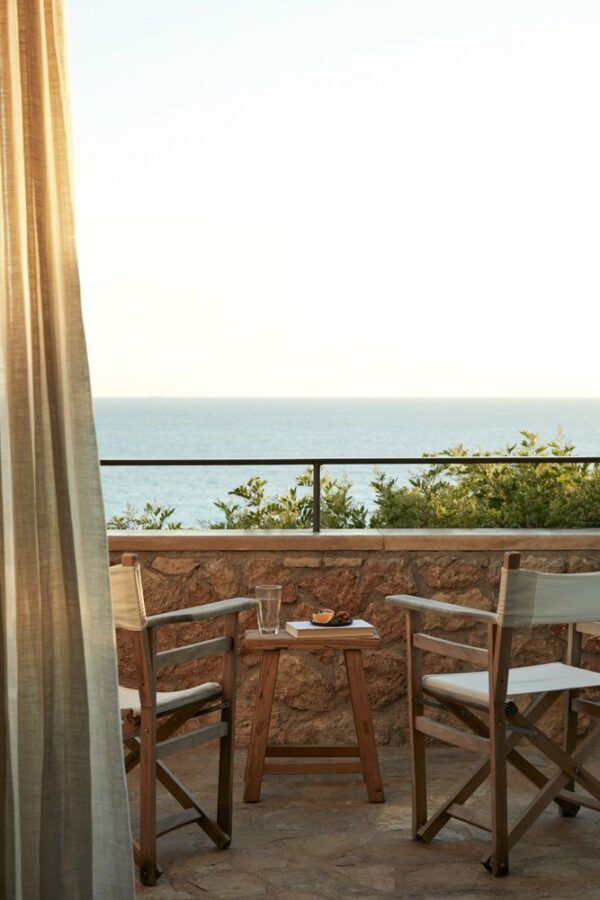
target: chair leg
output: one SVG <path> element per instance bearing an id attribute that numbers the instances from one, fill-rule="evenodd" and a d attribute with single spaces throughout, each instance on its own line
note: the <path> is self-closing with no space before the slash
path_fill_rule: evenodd
<path id="1" fill-rule="evenodd" d="M 218 789 L 217 822 L 219 826 L 231 838 L 227 844 L 222 845 L 221 850 L 230 846 L 232 831 L 233 801 L 233 779 L 235 710 L 237 667 L 237 640 L 238 618 L 236 613 L 225 617 L 224 626 L 224 634 L 232 638 L 232 649 L 224 655 L 222 684 L 223 688 L 222 700 L 228 705 L 221 711 L 221 720 L 228 723 L 228 733 L 220 739 Z"/>
<path id="2" fill-rule="evenodd" d="M 140 836 L 139 855 L 140 879 L 143 884 L 152 886 L 156 883 L 161 871 L 157 865 L 156 844 L 157 817 L 156 804 L 156 719 L 151 708 L 142 708 L 140 735 L 141 742 L 140 751 Z"/>
<path id="3" fill-rule="evenodd" d="M 502 877 L 509 874 L 508 816 L 507 787 L 506 732 L 504 725 L 505 716 L 504 703 L 491 705 L 490 726 L 490 745 L 492 812 L 492 835 L 491 858 L 489 867 L 493 875 L 497 877 Z"/>
<path id="4" fill-rule="evenodd" d="M 578 724 L 578 713 L 572 709 L 572 702 L 577 696 L 577 691 L 566 691 L 564 701 L 565 705 L 564 748 L 569 755 L 573 754 L 576 748 Z M 575 626 L 571 624 L 568 631 L 567 664 L 578 668 L 581 664 L 582 640 L 582 634 L 577 631 Z M 559 814 L 563 817 L 575 817 L 581 808 L 575 804 L 562 802 L 559 807 Z M 570 779 L 565 786 L 567 790 L 573 791 L 575 786 L 573 779 Z"/>
<path id="5" fill-rule="evenodd" d="M 414 728 L 414 720 L 411 714 L 410 727 L 410 737 L 412 760 L 412 804 L 413 808 L 412 825 L 412 839 L 418 839 L 418 831 L 427 821 L 427 789 L 426 766 L 425 736 Z"/>
<path id="6" fill-rule="evenodd" d="M 231 732 L 220 740 L 219 761 L 218 794 L 217 822 L 219 826 L 230 838 L 228 842 L 222 845 L 219 849 L 225 849 L 229 847 L 231 842 L 233 807 L 233 765 L 234 751 L 233 736 Z"/>
<path id="7" fill-rule="evenodd" d="M 576 696 L 575 691 L 566 691 L 564 700 L 565 706 L 565 722 L 564 745 L 565 752 L 571 756 L 575 752 L 577 741 L 578 719 L 578 713 L 571 708 L 572 699 Z M 559 807 L 559 813 L 561 817 L 572 818 L 576 816 L 580 809 L 579 805 L 562 801 Z M 572 778 L 566 782 L 565 788 L 570 791 L 575 790 L 575 784 Z"/>
<path id="8" fill-rule="evenodd" d="M 418 703 L 423 700 L 422 677 L 422 651 L 414 647 L 412 640 L 413 633 L 421 631 L 423 617 L 415 611 L 407 611 L 406 619 L 408 703 L 409 713 L 409 732 L 411 756 L 412 814 L 412 837 L 417 840 L 419 829 L 427 823 L 427 785 L 425 735 L 415 729 L 415 718 L 423 713 Z"/>

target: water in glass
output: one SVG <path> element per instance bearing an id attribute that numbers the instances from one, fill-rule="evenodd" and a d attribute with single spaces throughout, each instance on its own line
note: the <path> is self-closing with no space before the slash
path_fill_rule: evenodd
<path id="1" fill-rule="evenodd" d="M 256 590 L 256 597 L 259 601 L 258 614 L 258 618 L 259 630 L 261 634 L 278 634 L 280 626 L 279 623 L 282 587 L 279 585 L 257 585 Z"/>

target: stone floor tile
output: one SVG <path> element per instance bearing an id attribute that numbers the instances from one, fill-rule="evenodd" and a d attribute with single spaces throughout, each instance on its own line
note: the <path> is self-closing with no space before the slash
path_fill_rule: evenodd
<path id="1" fill-rule="evenodd" d="M 244 753 L 238 752 L 235 783 L 234 841 L 230 850 L 217 851 L 195 825 L 170 834 L 159 840 L 159 856 L 165 872 L 155 888 L 138 887 L 139 896 L 152 900 L 187 900 L 191 898 L 265 898 L 279 900 L 373 900 L 377 898 L 495 900 L 564 900 L 595 900 L 600 894 L 600 816 L 584 809 L 575 819 L 561 819 L 550 806 L 511 854 L 511 875 L 504 879 L 492 879 L 479 862 L 488 845 L 488 835 L 455 820 L 447 825 L 430 846 L 411 841 L 410 781 L 407 749 L 388 748 L 380 753 L 387 803 L 368 804 L 362 783 L 355 777 L 274 778 L 266 782 L 261 803 L 245 804 L 241 801 Z M 173 768 L 209 810 L 215 806 L 215 758 L 190 751 L 173 758 Z M 467 755 L 453 749 L 435 748 L 430 751 L 431 809 L 471 765 Z M 512 816 L 527 804 L 532 790 L 519 775 L 510 773 Z M 472 804 L 484 812 L 489 806 L 489 790 L 481 789 Z M 132 819 L 137 820 L 137 783 L 131 779 Z M 160 793 L 161 814 L 166 814 L 174 809 L 168 796 Z M 589 767 L 600 772 L 600 757 Z"/>

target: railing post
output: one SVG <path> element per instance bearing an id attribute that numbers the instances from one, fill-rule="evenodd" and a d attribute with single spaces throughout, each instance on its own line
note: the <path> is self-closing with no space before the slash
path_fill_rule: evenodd
<path id="1" fill-rule="evenodd" d="M 313 465 L 313 533 L 320 533 L 321 513 L 321 464 L 315 460 L 312 465 Z"/>

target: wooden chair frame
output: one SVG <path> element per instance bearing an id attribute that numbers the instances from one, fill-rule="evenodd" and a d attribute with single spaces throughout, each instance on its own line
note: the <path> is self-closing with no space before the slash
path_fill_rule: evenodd
<path id="1" fill-rule="evenodd" d="M 126 751 L 125 768 L 127 773 L 140 765 L 140 841 L 133 841 L 133 853 L 143 884 L 154 885 L 162 872 L 157 860 L 156 843 L 158 837 L 195 821 L 220 850 L 230 846 L 232 830 L 234 735 L 236 691 L 238 624 L 239 613 L 256 605 L 256 601 L 248 598 L 236 598 L 147 617 L 147 624 L 143 630 L 131 631 L 134 644 L 136 670 L 141 709 L 137 716 L 133 710 L 122 711 L 122 734 Z M 183 699 L 157 710 L 156 677 L 160 667 L 178 665 L 217 654 L 223 655 L 221 690 L 219 698 L 192 701 Z M 162 760 L 164 756 L 215 739 L 220 739 L 216 821 L 210 817 Z M 158 652 L 156 648 L 156 630 L 165 625 L 202 621 L 218 617 L 223 618 L 223 632 L 221 636 Z M 161 783 L 184 809 L 179 812 L 157 821 L 157 781 Z M 219 712 L 219 721 L 176 736 L 177 732 L 193 718 Z M 136 556 L 124 553 L 121 562 L 124 567 L 136 565 Z"/>
<path id="2" fill-rule="evenodd" d="M 536 695 L 523 713 L 507 695 L 513 628 L 501 627 L 494 613 L 417 597 L 399 596 L 386 599 L 405 608 L 408 673 L 409 728 L 411 751 L 413 838 L 429 842 L 452 817 L 491 833 L 491 848 L 480 861 L 497 877 L 509 874 L 509 852 L 551 802 L 556 802 L 562 816 L 574 817 L 581 806 L 600 811 L 600 782 L 583 765 L 595 747 L 600 733 L 600 722 L 596 722 L 577 746 L 578 714 L 600 720 L 600 704 L 579 698 L 574 690 L 556 690 Z M 467 749 L 483 753 L 485 757 L 438 808 L 428 817 L 425 745 L 427 736 Z M 465 699 L 452 700 L 423 684 L 423 654 L 429 652 L 489 668 L 489 705 Z M 470 622 L 476 621 L 487 625 L 487 649 L 446 640 L 423 633 L 423 616 L 427 613 L 458 617 Z M 537 788 L 538 792 L 514 825 L 508 826 L 507 763 L 511 764 Z M 537 722 L 561 695 L 565 695 L 565 723 L 563 748 L 549 737 L 538 727 Z M 566 664 L 580 668 L 583 634 L 600 635 L 600 622 L 570 624 Z M 463 805 L 488 777 L 491 777 L 491 818 L 488 822 Z M 559 769 L 550 779 L 515 748 L 525 738 Z M 436 707 L 449 713 L 465 727 L 456 728 L 426 716 L 427 707 Z M 519 553 L 506 553 L 504 559 L 504 570 L 519 569 Z M 576 782 L 589 793 L 575 792 Z"/>

